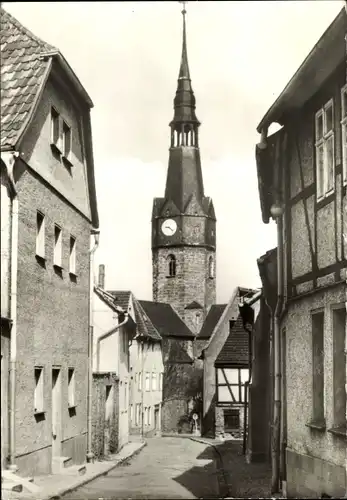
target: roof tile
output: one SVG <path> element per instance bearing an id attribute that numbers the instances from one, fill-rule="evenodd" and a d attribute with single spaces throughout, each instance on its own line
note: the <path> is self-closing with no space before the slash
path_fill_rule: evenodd
<path id="1" fill-rule="evenodd" d="M 35 97 L 39 91 L 43 81 L 43 77 L 49 61 L 41 59 L 43 54 L 49 52 L 58 52 L 55 48 L 41 40 L 33 34 L 1 7 L 0 13 L 1 73 L 1 146 L 14 146 L 18 138 L 18 132 L 24 124 L 32 109 Z"/>

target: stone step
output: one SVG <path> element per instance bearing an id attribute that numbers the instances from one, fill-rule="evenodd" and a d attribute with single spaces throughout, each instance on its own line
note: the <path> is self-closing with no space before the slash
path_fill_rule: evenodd
<path id="1" fill-rule="evenodd" d="M 62 472 L 65 475 L 77 475 L 81 476 L 85 474 L 87 470 L 86 465 L 82 464 L 83 465 L 72 465 L 63 469 Z"/>
<path id="2" fill-rule="evenodd" d="M 10 483 L 19 484 L 27 490 L 32 493 L 37 493 L 41 490 L 40 489 L 35 483 L 34 485 L 34 479 L 31 477 L 22 477 L 8 470 L 3 470 L 2 473 L 2 486 L 4 483 L 4 481 Z M 15 491 L 23 491 L 21 490 L 12 490 Z M 2 487 L 5 489 L 3 486 Z"/>
<path id="3" fill-rule="evenodd" d="M 2 480 L 1 489 L 7 491 L 22 492 L 23 490 L 23 486 L 20 482 L 16 482 L 8 480 L 2 478 Z"/>
<path id="4" fill-rule="evenodd" d="M 54 474 L 58 474 L 62 473 L 65 469 L 69 467 L 71 463 L 71 457 L 57 456 L 59 457 L 53 457 L 52 460 L 52 473 Z"/>

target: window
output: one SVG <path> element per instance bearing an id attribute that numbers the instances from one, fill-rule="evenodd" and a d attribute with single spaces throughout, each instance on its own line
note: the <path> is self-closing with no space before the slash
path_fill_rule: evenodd
<path id="1" fill-rule="evenodd" d="M 325 419 L 324 404 L 324 312 L 317 312 L 312 314 L 312 371 L 313 369 L 312 378 L 312 401 L 313 405 L 312 412 L 312 419 L 313 423 L 324 426 Z"/>
<path id="2" fill-rule="evenodd" d="M 55 266 L 61 267 L 62 265 L 62 232 L 61 228 L 57 225 L 55 225 L 54 228 L 54 259 L 53 261 Z"/>
<path id="3" fill-rule="evenodd" d="M 148 372 L 146 372 L 145 377 L 145 389 L 146 391 L 150 391 L 150 373 Z"/>
<path id="4" fill-rule="evenodd" d="M 169 277 L 173 277 L 176 276 L 176 258 L 174 255 L 170 254 L 168 257 L 169 275 Z"/>
<path id="5" fill-rule="evenodd" d="M 76 239 L 71 234 L 70 239 L 69 259 L 69 273 L 75 275 L 76 273 Z"/>
<path id="6" fill-rule="evenodd" d="M 346 354 L 345 350 L 346 346 L 346 308 L 344 307 L 332 310 L 333 316 L 333 397 L 334 401 L 333 408 L 333 413 L 334 427 L 343 429 L 346 433 L 346 370 Z"/>
<path id="7" fill-rule="evenodd" d="M 159 376 L 159 390 L 163 390 L 163 373 L 160 373 Z"/>
<path id="8" fill-rule="evenodd" d="M 151 424 L 151 409 L 152 411 L 151 407 L 148 407 L 147 410 L 148 411 L 147 420 L 149 427 Z"/>
<path id="9" fill-rule="evenodd" d="M 37 212 L 37 220 L 36 247 L 36 255 L 42 258 L 45 258 L 45 217 L 41 212 Z"/>
<path id="10" fill-rule="evenodd" d="M 224 430 L 227 434 L 240 428 L 240 410 L 238 409 L 225 409 L 224 412 Z"/>
<path id="11" fill-rule="evenodd" d="M 209 278 L 214 278 L 214 271 L 215 273 L 214 266 L 214 260 L 212 256 L 210 256 L 209 259 L 209 263 L 208 267 L 209 271 Z"/>
<path id="12" fill-rule="evenodd" d="M 35 379 L 34 402 L 34 412 L 37 413 L 42 413 L 44 410 L 44 391 L 43 368 L 41 367 L 35 367 L 34 372 Z"/>
<path id="13" fill-rule="evenodd" d="M 68 407 L 71 408 L 76 406 L 75 401 L 75 372 L 74 368 L 68 368 Z"/>
<path id="14" fill-rule="evenodd" d="M 63 142 L 62 147 L 62 151 L 64 159 L 70 161 L 71 151 L 71 128 L 67 125 L 65 121 L 63 121 L 63 132 L 62 136 Z"/>
<path id="15" fill-rule="evenodd" d="M 317 185 L 317 198 L 320 199 L 332 193 L 334 189 L 334 169 L 335 165 L 334 136 L 334 119 L 333 100 L 329 100 L 322 109 L 317 112 L 315 117 L 316 161 Z"/>
<path id="16" fill-rule="evenodd" d="M 113 389 L 112 385 L 106 385 L 105 388 L 105 420 L 108 421 L 111 419 L 113 411 L 113 400 L 114 398 L 113 393 Z"/>
<path id="17" fill-rule="evenodd" d="M 133 422 L 134 420 L 134 413 L 133 406 L 131 403 L 130 408 L 130 419 L 131 423 L 135 423 Z"/>
<path id="18" fill-rule="evenodd" d="M 343 180 L 345 185 L 347 182 L 347 83 L 341 90 L 341 125 L 342 141 L 341 139 L 342 145 L 342 155 L 343 175 Z"/>
<path id="19" fill-rule="evenodd" d="M 153 372 L 152 375 L 152 391 L 156 391 L 157 389 L 157 374 Z"/>
<path id="20" fill-rule="evenodd" d="M 142 373 L 140 372 L 138 376 L 138 390 L 141 391 L 142 391 Z"/>
<path id="21" fill-rule="evenodd" d="M 56 110 L 56 109 L 52 107 L 51 110 L 51 145 L 55 147 L 54 148 L 60 152 L 61 151 L 60 147 L 60 119 L 59 114 Z"/>
<path id="22" fill-rule="evenodd" d="M 144 409 L 144 425 L 148 425 L 148 409 L 146 406 Z"/>
<path id="23" fill-rule="evenodd" d="M 135 423 L 136 426 L 139 426 L 141 422 L 141 404 L 137 403 L 139 404 L 136 404 L 136 408 Z"/>

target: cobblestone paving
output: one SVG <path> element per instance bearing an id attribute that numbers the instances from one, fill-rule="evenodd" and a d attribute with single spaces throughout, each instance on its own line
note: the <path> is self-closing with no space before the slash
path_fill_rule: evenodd
<path id="1" fill-rule="evenodd" d="M 101 477 L 86 485 L 64 496 L 63 500 L 130 499 L 164 499 L 219 498 L 219 488 L 215 453 L 212 448 L 200 443 L 194 442 L 189 439 L 173 438 L 150 438 L 146 447 L 126 465 L 117 467 L 106 476 Z"/>

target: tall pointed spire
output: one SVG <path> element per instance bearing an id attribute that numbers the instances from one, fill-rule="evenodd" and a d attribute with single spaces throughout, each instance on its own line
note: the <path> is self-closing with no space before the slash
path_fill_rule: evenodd
<path id="1" fill-rule="evenodd" d="M 183 4 L 183 8 L 182 12 L 183 18 L 183 35 L 182 52 L 180 69 L 179 74 L 179 79 L 186 79 L 190 80 L 189 68 L 188 61 L 187 51 L 186 30 L 186 23 L 185 14 L 186 16 L 185 3 L 187 2 L 182 2 Z"/>
<path id="2" fill-rule="evenodd" d="M 185 2 L 181 2 L 183 5 L 182 16 L 183 14 L 183 28 L 182 51 L 179 74 L 176 95 L 174 99 L 174 118 L 169 125 L 187 123 L 200 125 L 195 113 L 195 98 L 191 83 L 188 61 L 187 48 L 186 21 L 186 17 Z"/>

